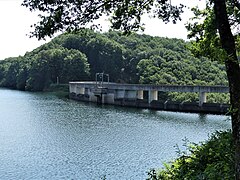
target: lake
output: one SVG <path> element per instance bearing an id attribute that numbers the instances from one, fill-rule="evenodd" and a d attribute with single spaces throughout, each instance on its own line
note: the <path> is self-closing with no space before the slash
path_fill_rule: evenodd
<path id="1" fill-rule="evenodd" d="M 0 89 L 0 180 L 19 179 L 29 180 L 32 179 L 76 179 L 101 180 L 104 176 L 108 180 L 113 180 L 146 179 L 148 170 L 152 168 L 158 168 L 163 167 L 163 163 L 171 160 L 177 157 L 176 150 L 176 144 L 183 150 L 184 138 L 192 142 L 198 142 L 206 140 L 211 133 L 217 130 L 225 130 L 231 128 L 231 123 L 228 116 L 218 115 L 206 115 L 159 111 L 154 111 L 143 109 L 126 108 L 110 106 L 98 106 L 94 104 L 78 102 L 63 98 L 60 98 L 51 93 L 34 93 L 17 91 L 4 89 Z"/>

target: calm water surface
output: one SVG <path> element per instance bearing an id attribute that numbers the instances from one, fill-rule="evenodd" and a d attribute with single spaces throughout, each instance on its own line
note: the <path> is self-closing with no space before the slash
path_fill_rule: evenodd
<path id="1" fill-rule="evenodd" d="M 48 179 L 57 180 L 61 179 L 100 180 L 104 175 L 108 179 L 147 179 L 146 172 L 151 168 L 155 168 L 162 167 L 162 163 L 168 161 L 177 156 L 175 145 L 181 146 L 185 137 L 190 141 L 197 142 L 207 139 L 208 135 L 217 130 L 222 130 L 229 129 L 231 126 L 227 116 L 205 115 L 171 112 L 131 109 L 108 106 L 101 107 L 91 104 L 81 103 L 65 99 L 61 99 L 51 94 L 21 92 L 3 89 L 0 89 L 0 180 L 21 179 Z"/>

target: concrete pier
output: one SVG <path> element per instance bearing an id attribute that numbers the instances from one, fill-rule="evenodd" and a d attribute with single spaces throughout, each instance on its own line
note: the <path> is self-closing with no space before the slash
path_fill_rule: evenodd
<path id="1" fill-rule="evenodd" d="M 137 99 L 144 99 L 143 94 L 143 90 L 138 90 L 137 93 Z"/>
<path id="2" fill-rule="evenodd" d="M 153 100 L 158 100 L 158 91 L 156 90 L 149 90 L 148 93 L 148 101 L 149 105 Z"/>
<path id="3" fill-rule="evenodd" d="M 82 101 L 96 102 L 102 104 L 113 104 L 117 105 L 139 107 L 156 109 L 167 110 L 179 111 L 196 112 L 207 112 L 219 114 L 226 113 L 229 105 L 223 104 L 211 104 L 211 105 L 207 103 L 207 93 L 229 93 L 229 88 L 225 86 L 191 86 L 169 85 L 158 85 L 136 84 L 127 84 L 107 83 L 100 86 L 94 82 L 69 82 L 70 98 Z M 195 92 L 199 93 L 199 101 L 194 103 L 186 103 L 182 102 L 178 103 L 174 102 L 162 102 L 158 101 L 158 91 L 165 92 Z M 148 99 L 144 99 L 144 91 L 148 91 Z"/>
<path id="4" fill-rule="evenodd" d="M 205 104 L 207 102 L 206 93 L 206 92 L 199 92 L 199 106 L 202 106 L 204 102 Z"/>

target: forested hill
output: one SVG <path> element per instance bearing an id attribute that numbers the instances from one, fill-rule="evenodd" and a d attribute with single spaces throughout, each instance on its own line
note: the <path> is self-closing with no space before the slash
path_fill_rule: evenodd
<path id="1" fill-rule="evenodd" d="M 104 72 L 110 75 L 110 80 L 114 82 L 137 83 L 194 85 L 227 85 L 226 75 L 224 65 L 219 62 L 212 62 L 206 58 L 195 58 L 187 48 L 188 43 L 179 39 L 173 39 L 158 37 L 154 37 L 147 35 L 132 34 L 128 36 L 124 36 L 117 32 L 113 31 L 106 33 L 96 33 L 90 30 L 83 30 L 74 34 L 63 34 L 55 38 L 50 42 L 39 47 L 31 52 L 26 53 L 24 56 L 8 58 L 0 62 L 0 85 L 6 87 L 23 90 L 37 91 L 41 91 L 52 83 L 56 83 L 58 78 L 60 83 L 68 83 L 68 81 L 81 80 L 94 80 L 95 73 L 100 72 Z"/>

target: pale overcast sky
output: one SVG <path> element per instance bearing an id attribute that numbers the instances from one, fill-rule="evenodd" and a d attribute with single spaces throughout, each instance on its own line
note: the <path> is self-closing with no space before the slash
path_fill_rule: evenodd
<path id="1" fill-rule="evenodd" d="M 8 57 L 13 57 L 23 55 L 28 51 L 32 51 L 34 49 L 47 42 L 48 41 L 39 41 L 35 38 L 30 38 L 26 35 L 31 31 L 30 25 L 31 25 L 37 22 L 38 18 L 36 13 L 33 13 L 24 7 L 20 6 L 23 0 L 0 0 L 0 21 L 1 25 L 0 32 L 0 60 L 4 59 Z M 147 18 L 144 22 L 146 24 L 145 28 L 146 28 L 144 33 L 149 35 L 165 37 L 187 39 L 187 32 L 184 25 L 188 19 L 192 15 L 189 13 L 185 13 L 183 16 L 183 21 L 179 22 L 175 25 L 171 24 L 163 24 L 160 20 Z M 183 0 L 182 2 L 188 6 L 192 6 L 199 5 L 203 7 L 205 0 Z M 174 3 L 174 0 L 172 0 L 172 3 Z M 180 1 L 175 0 L 176 2 Z"/>

